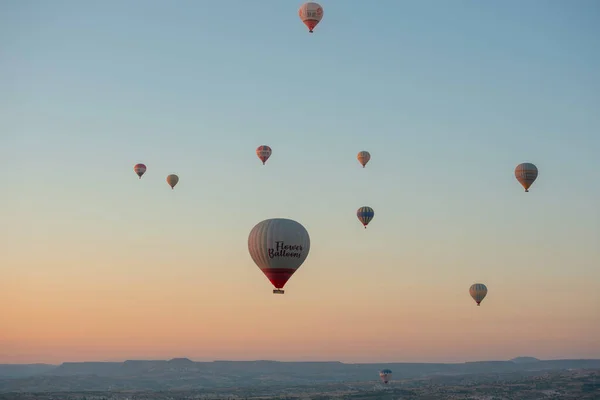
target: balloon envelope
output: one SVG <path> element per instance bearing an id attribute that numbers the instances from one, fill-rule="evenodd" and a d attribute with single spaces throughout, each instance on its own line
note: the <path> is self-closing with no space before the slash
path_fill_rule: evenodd
<path id="1" fill-rule="evenodd" d="M 371 157 L 369 152 L 367 151 L 360 151 L 357 156 L 357 158 L 360 163 L 363 167 L 364 168 L 369 161 Z"/>
<path id="2" fill-rule="evenodd" d="M 488 291 L 486 286 L 484 284 L 480 283 L 475 283 L 470 287 L 469 291 L 471 296 L 476 302 L 479 307 L 480 304 L 486 296 Z"/>
<path id="3" fill-rule="evenodd" d="M 140 180 L 142 176 L 146 171 L 146 169 L 147 169 L 145 165 L 141 163 L 135 164 L 134 169 L 135 172 L 139 177 Z"/>
<path id="4" fill-rule="evenodd" d="M 317 24 L 322 20 L 323 16 L 323 9 L 318 3 L 312 2 L 307 2 L 300 7 L 298 12 L 299 16 L 302 21 L 308 28 L 310 33 L 312 33 Z"/>
<path id="5" fill-rule="evenodd" d="M 178 176 L 174 174 L 172 174 L 167 176 L 167 183 L 171 186 L 172 190 L 177 184 L 179 180 Z"/>
<path id="6" fill-rule="evenodd" d="M 371 207 L 365 206 L 361 207 L 357 210 L 357 216 L 359 220 L 363 225 L 366 228 L 370 221 L 373 219 L 374 215 L 374 211 Z"/>
<path id="7" fill-rule="evenodd" d="M 382 381 L 386 384 L 392 379 L 392 371 L 388 369 L 384 369 L 379 372 L 380 377 Z"/>
<path id="8" fill-rule="evenodd" d="M 310 246 L 310 238 L 306 229 L 299 223 L 294 220 L 279 218 L 265 220 L 259 223 L 251 230 L 248 240 L 248 247 L 251 258 L 271 282 L 275 288 L 282 289 L 290 278 L 303 263 L 309 254 Z"/>
<path id="9" fill-rule="evenodd" d="M 259 146 L 256 150 L 256 154 L 262 162 L 264 166 L 267 160 L 268 160 L 272 153 L 272 149 L 270 147 L 266 145 L 261 145 L 263 146 Z"/>
<path id="10" fill-rule="evenodd" d="M 538 175 L 538 169 L 534 164 L 530 163 L 520 163 L 515 169 L 515 177 L 524 188 L 527 193 L 529 189 L 536 179 Z"/>

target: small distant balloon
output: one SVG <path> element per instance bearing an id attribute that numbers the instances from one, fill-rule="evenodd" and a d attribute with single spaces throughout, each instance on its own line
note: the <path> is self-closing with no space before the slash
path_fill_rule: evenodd
<path id="1" fill-rule="evenodd" d="M 303 263 L 309 254 L 310 248 L 310 238 L 306 229 L 299 223 L 293 220 L 281 218 L 272 218 L 258 223 L 251 231 L 248 238 L 248 247 L 251 258 L 269 280 L 275 288 L 273 294 L 284 294 L 283 288 L 287 282 Z"/>
<path id="2" fill-rule="evenodd" d="M 392 371 L 388 369 L 384 369 L 379 372 L 379 375 L 384 384 L 388 384 L 388 383 L 392 378 Z"/>
<path id="3" fill-rule="evenodd" d="M 365 206 L 361 207 L 357 210 L 357 216 L 359 220 L 363 225 L 366 228 L 370 221 L 373 219 L 374 215 L 374 211 L 371 207 Z"/>
<path id="4" fill-rule="evenodd" d="M 360 151 L 357 156 L 357 158 L 360 163 L 363 167 L 364 168 L 369 161 L 371 157 L 369 152 L 367 151 Z"/>
<path id="5" fill-rule="evenodd" d="M 135 165 L 134 168 L 135 173 L 139 176 L 139 180 L 143 176 L 146 171 L 146 165 L 142 164 L 143 163 L 139 163 Z"/>
<path id="6" fill-rule="evenodd" d="M 272 150 L 269 146 L 265 145 L 260 145 L 256 150 L 256 154 L 263 164 L 264 165 L 271 155 L 272 154 Z"/>
<path id="7" fill-rule="evenodd" d="M 488 291 L 486 286 L 484 284 L 480 283 L 475 283 L 470 287 L 469 292 L 472 298 L 476 301 L 478 307 L 480 304 L 486 296 Z"/>
<path id="8" fill-rule="evenodd" d="M 534 164 L 530 163 L 520 163 L 515 169 L 515 177 L 524 188 L 525 192 L 529 192 L 529 189 L 534 182 L 537 178 L 538 174 L 538 169 Z"/>
<path id="9" fill-rule="evenodd" d="M 313 30 L 322 19 L 323 17 L 323 9 L 318 3 L 312 2 L 307 2 L 300 7 L 298 12 L 299 16 L 302 21 L 308 28 L 310 33 L 313 33 Z"/>
<path id="10" fill-rule="evenodd" d="M 167 176 L 167 182 L 172 189 L 176 186 L 179 180 L 178 176 L 174 174 L 172 174 Z"/>

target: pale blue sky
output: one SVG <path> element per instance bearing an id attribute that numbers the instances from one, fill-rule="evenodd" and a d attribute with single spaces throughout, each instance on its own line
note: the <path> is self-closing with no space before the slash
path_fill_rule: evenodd
<path id="1" fill-rule="evenodd" d="M 599 311 L 600 169 L 600 2 L 592 0 L 486 1 L 322 1 L 325 16 L 311 36 L 296 15 L 300 2 L 283 0 L 243 1 L 12 1 L 0 2 L 0 174 L 5 186 L 0 198 L 0 239 L 7 247 L 0 256 L 0 270 L 20 285 L 36 270 L 48 269 L 39 258 L 66 266 L 55 273 L 70 276 L 87 263 L 140 261 L 140 267 L 110 270 L 115 280 L 133 279 L 134 274 L 155 269 L 192 279 L 189 271 L 213 263 L 227 270 L 210 284 L 227 286 L 225 276 L 270 295 L 270 286 L 247 254 L 246 237 L 255 223 L 270 217 L 288 217 L 302 222 L 314 242 L 306 263 L 286 286 L 298 296 L 315 294 L 313 285 L 337 286 L 340 298 L 349 300 L 362 284 L 375 294 L 379 283 L 394 292 L 394 282 L 412 282 L 417 294 L 439 286 L 465 297 L 471 283 L 481 280 L 495 296 L 526 297 L 554 292 L 559 284 L 571 286 L 571 304 L 586 303 L 589 312 Z M 521 162 L 535 162 L 541 174 L 527 194 L 514 179 L 514 167 Z M 373 206 L 376 216 L 365 233 L 354 213 L 362 205 Z M 272 147 L 273 156 L 263 168 L 253 150 L 264 143 Z M 359 150 L 368 150 L 373 158 L 364 170 L 355 159 Z M 179 174 L 179 185 L 172 192 L 164 180 L 169 173 Z M 140 182 L 132 167 L 142 161 L 149 168 Z M 103 266 L 88 268 L 100 277 Z"/>

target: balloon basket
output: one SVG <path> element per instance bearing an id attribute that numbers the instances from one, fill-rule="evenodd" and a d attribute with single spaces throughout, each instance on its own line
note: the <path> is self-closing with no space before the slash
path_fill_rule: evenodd
<path id="1" fill-rule="evenodd" d="M 273 292 L 273 294 L 284 294 L 284 290 L 282 289 L 274 289 Z"/>

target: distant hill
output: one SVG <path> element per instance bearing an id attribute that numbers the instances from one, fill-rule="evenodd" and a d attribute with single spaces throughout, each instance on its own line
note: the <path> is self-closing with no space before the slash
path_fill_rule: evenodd
<path id="1" fill-rule="evenodd" d="M 184 367 L 189 366 L 194 366 L 196 363 L 191 360 L 187 358 L 174 358 L 168 361 L 168 365 Z"/>
<path id="2" fill-rule="evenodd" d="M 540 360 L 536 358 L 532 357 L 517 357 L 510 360 L 510 361 L 514 363 L 533 363 L 540 362 Z"/>
<path id="3" fill-rule="evenodd" d="M 331 362 L 226 361 L 195 362 L 186 358 L 177 358 L 170 360 L 130 360 L 123 362 L 67 362 L 58 366 L 41 364 L 27 365 L 0 365 L 0 392 L 25 391 L 47 392 L 52 391 L 99 390 L 178 390 L 275 385 L 285 386 L 343 382 L 377 381 L 379 369 L 391 368 L 395 380 L 482 374 L 529 374 L 543 371 L 577 369 L 600 369 L 600 360 L 541 360 L 531 357 L 518 357 L 509 361 L 486 361 L 448 364 L 438 363 L 392 363 L 370 364 L 347 364 L 335 361 Z"/>

